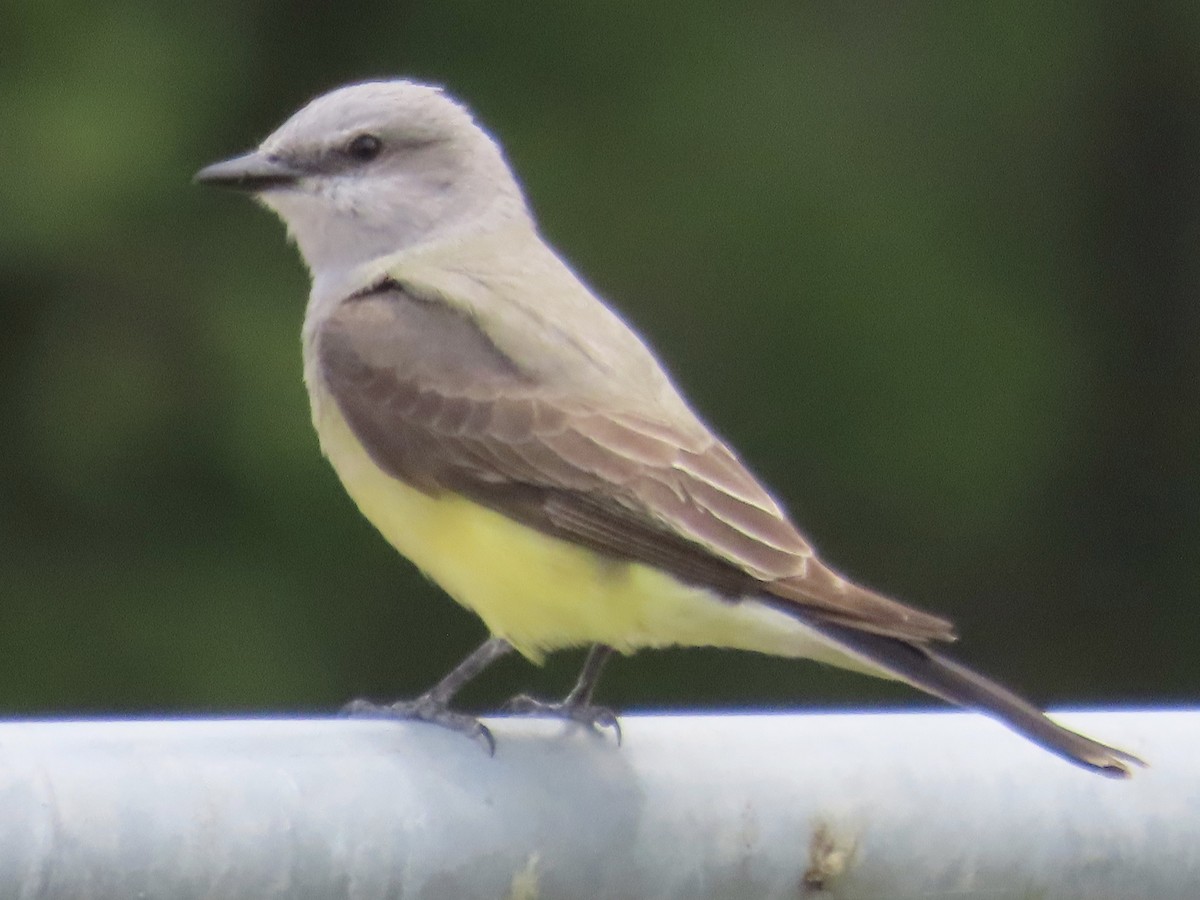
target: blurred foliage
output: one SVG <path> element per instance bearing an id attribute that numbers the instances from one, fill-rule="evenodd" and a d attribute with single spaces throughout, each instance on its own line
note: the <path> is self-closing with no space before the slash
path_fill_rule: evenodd
<path id="1" fill-rule="evenodd" d="M 198 5 L 8 1 L 0 7 L 0 304 L 0 702 L 9 714 L 328 709 L 353 696 L 395 697 L 423 689 L 482 637 L 481 626 L 413 572 L 361 519 L 318 454 L 301 383 L 298 335 L 308 279 L 276 220 L 241 199 L 192 187 L 195 169 L 254 144 L 308 97 L 351 79 L 403 74 L 447 84 L 507 146 L 550 240 L 652 339 L 691 397 L 783 498 L 835 565 L 900 597 L 955 617 L 965 637 L 960 655 L 1048 703 L 1196 699 L 1200 620 L 1200 7 L 1190 3 L 822 4 L 796 2 L 505 3 L 482 0 L 329 4 L 244 0 Z M 715 651 L 646 653 L 612 667 L 601 697 L 622 705 L 787 705 L 913 701 L 904 689 L 807 665 Z M 482 706 L 525 687 L 554 692 L 566 686 L 580 655 L 560 654 L 544 672 L 506 662 L 467 698 Z"/>

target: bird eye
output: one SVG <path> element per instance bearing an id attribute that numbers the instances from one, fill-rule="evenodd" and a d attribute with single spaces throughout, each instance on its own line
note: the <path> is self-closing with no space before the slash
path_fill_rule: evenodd
<path id="1" fill-rule="evenodd" d="M 376 158 L 382 149 L 382 142 L 376 135 L 364 133 L 354 137 L 346 146 L 346 153 L 357 161 L 368 162 Z"/>

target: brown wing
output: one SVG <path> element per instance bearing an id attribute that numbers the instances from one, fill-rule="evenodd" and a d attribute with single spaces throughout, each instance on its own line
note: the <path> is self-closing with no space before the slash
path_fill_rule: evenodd
<path id="1" fill-rule="evenodd" d="M 953 638 L 950 624 L 849 583 L 823 565 L 773 500 L 723 444 L 692 420 L 678 425 L 643 414 L 606 408 L 604 402 L 573 396 L 537 380 L 504 354 L 469 317 L 436 300 L 425 300 L 391 281 L 348 299 L 321 326 L 315 338 L 321 377 L 351 428 L 380 468 L 427 493 L 455 491 L 535 529 L 611 556 L 651 564 L 692 583 L 708 586 L 733 600 L 765 594 L 852 627 L 914 640 Z"/>

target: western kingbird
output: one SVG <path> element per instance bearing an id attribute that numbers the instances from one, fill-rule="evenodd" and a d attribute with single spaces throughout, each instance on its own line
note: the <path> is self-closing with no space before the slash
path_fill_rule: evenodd
<path id="1" fill-rule="evenodd" d="M 361 511 L 396 549 L 487 625 L 492 637 L 424 696 L 385 707 L 351 704 L 356 710 L 435 722 L 492 740 L 478 720 L 448 707 L 461 685 L 513 648 L 535 663 L 556 648 L 592 646 L 579 681 L 559 705 L 519 697 L 516 708 L 616 726 L 612 714 L 590 700 L 607 654 L 674 645 L 727 647 L 817 660 L 903 681 L 953 703 L 989 714 L 1052 752 L 1104 774 L 1126 777 L 1137 758 L 1067 730 L 1009 691 L 944 656 L 936 647 L 955 638 L 951 623 L 853 584 L 824 564 L 773 497 L 693 412 L 646 344 L 544 242 L 502 150 L 462 107 L 436 87 L 398 80 L 348 85 L 312 100 L 252 151 L 199 171 L 198 182 L 246 190 L 282 217 L 313 278 L 303 329 L 304 372 L 320 446 Z"/>

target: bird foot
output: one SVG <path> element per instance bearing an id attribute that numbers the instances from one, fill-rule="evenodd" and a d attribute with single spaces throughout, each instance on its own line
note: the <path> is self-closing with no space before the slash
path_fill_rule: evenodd
<path id="1" fill-rule="evenodd" d="M 487 748 L 489 755 L 494 755 L 496 743 L 491 731 L 476 717 L 450 709 L 445 702 L 427 694 L 412 700 L 402 700 L 387 704 L 378 704 L 362 699 L 351 701 L 340 710 L 343 716 L 355 718 L 370 718 L 428 722 L 463 734 L 473 739 L 480 739 Z"/>
<path id="2" fill-rule="evenodd" d="M 612 729 L 619 747 L 622 741 L 622 733 L 616 713 L 610 708 L 593 704 L 567 701 L 559 702 L 548 702 L 523 694 L 509 699 L 502 707 L 502 711 L 513 714 L 562 718 L 582 724 L 595 731 L 606 729 Z"/>

